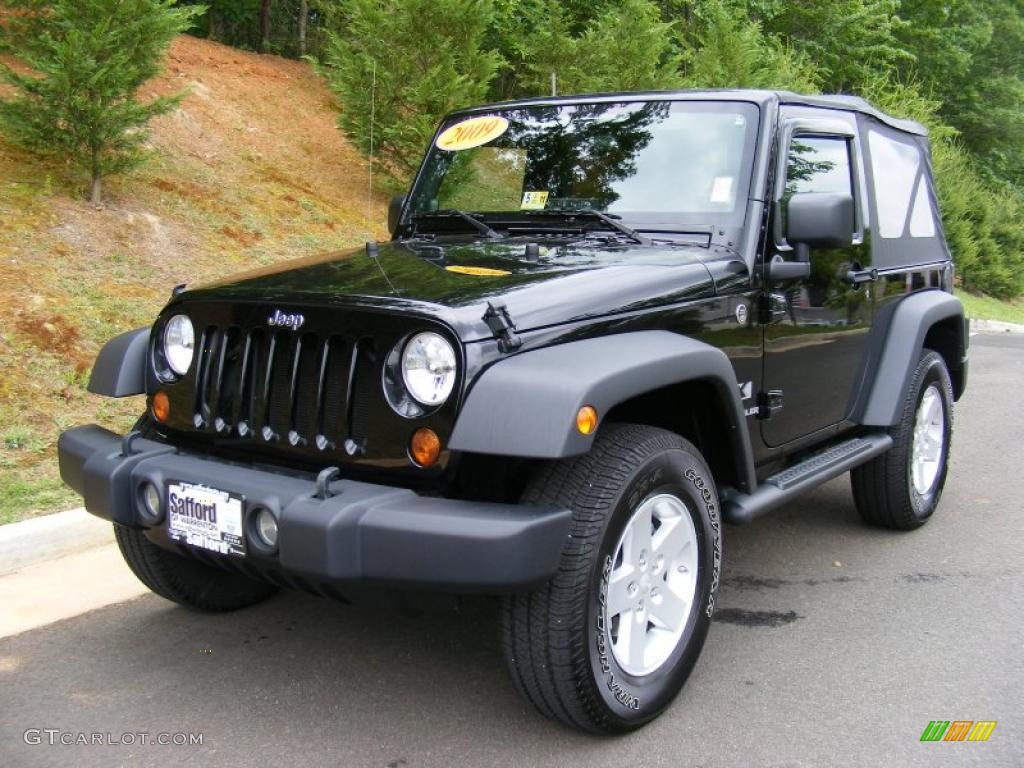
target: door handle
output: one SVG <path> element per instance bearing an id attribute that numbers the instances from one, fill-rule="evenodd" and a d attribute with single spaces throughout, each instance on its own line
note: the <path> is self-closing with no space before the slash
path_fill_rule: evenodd
<path id="1" fill-rule="evenodd" d="M 844 282 L 856 286 L 866 283 L 876 281 L 878 276 L 877 269 L 872 268 L 867 270 L 851 270 L 847 271 L 844 277 Z"/>

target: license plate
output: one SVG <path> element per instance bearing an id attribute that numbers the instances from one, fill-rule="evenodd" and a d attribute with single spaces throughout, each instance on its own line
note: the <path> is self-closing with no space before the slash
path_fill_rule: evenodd
<path id="1" fill-rule="evenodd" d="M 245 555 L 245 548 L 242 524 L 243 510 L 243 498 L 238 495 L 201 485 L 170 480 L 167 487 L 168 537 L 172 540 L 223 554 Z"/>

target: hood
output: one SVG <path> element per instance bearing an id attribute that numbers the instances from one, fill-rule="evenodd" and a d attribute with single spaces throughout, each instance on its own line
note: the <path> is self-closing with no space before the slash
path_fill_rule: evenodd
<path id="1" fill-rule="evenodd" d="M 714 282 L 702 260 L 707 251 L 701 247 L 568 244 L 541 248 L 538 258 L 527 259 L 525 242 L 446 244 L 407 241 L 381 244 L 373 256 L 365 248 L 310 257 L 239 275 L 180 293 L 171 303 L 199 300 L 259 302 L 289 313 L 310 305 L 344 306 L 428 315 L 447 323 L 466 342 L 494 336 L 482 319 L 488 302 L 504 301 L 519 333 L 541 327 L 714 295 Z"/>

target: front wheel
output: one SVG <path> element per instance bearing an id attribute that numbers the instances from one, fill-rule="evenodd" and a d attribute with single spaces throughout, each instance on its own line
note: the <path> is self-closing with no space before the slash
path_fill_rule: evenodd
<path id="1" fill-rule="evenodd" d="M 528 487 L 523 503 L 571 508 L 573 516 L 558 573 L 545 587 L 533 593 L 503 598 L 501 613 L 504 655 L 517 688 L 543 715 L 589 732 L 614 733 L 637 729 L 664 711 L 680 690 L 701 652 L 713 612 L 720 576 L 722 544 L 718 499 L 711 472 L 694 446 L 674 433 L 641 425 L 609 424 L 600 431 L 589 454 L 544 466 Z"/>
<path id="2" fill-rule="evenodd" d="M 117 543 L 126 563 L 140 581 L 157 595 L 192 609 L 211 612 L 232 611 L 258 603 L 272 595 L 276 590 L 271 584 L 255 580 L 241 574 L 232 573 L 168 551 L 149 541 L 143 532 L 114 523 L 114 530 Z"/>

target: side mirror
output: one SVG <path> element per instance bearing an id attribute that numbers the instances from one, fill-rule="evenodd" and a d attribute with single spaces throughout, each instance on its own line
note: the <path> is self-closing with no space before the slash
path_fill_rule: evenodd
<path id="1" fill-rule="evenodd" d="M 787 205 L 785 235 L 787 242 L 797 249 L 797 261 L 807 261 L 809 248 L 842 248 L 852 246 L 854 227 L 854 202 L 851 195 L 834 193 L 797 193 L 790 198 Z"/>
<path id="2" fill-rule="evenodd" d="M 388 208 L 388 230 L 392 237 L 394 237 L 398 226 L 401 213 L 406 201 L 406 196 L 400 195 L 391 198 Z"/>

